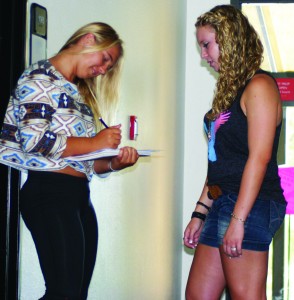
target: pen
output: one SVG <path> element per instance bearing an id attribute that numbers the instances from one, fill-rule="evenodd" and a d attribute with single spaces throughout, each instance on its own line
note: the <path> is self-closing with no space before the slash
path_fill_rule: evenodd
<path id="1" fill-rule="evenodd" d="M 104 128 L 109 128 L 109 127 L 104 121 L 101 117 L 99 117 L 99 121 L 106 127 Z"/>

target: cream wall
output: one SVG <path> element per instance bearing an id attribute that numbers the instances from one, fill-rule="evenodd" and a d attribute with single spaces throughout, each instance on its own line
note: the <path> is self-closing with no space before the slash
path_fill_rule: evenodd
<path id="1" fill-rule="evenodd" d="M 99 20 L 111 24 L 118 32 L 125 43 L 125 63 L 122 84 L 121 103 L 116 121 L 123 124 L 123 145 L 130 145 L 142 149 L 149 148 L 162 150 L 150 158 L 141 158 L 136 166 L 128 170 L 113 174 L 107 179 L 94 179 L 91 184 L 92 198 L 99 221 L 99 245 L 97 263 L 89 294 L 89 300 L 103 299 L 114 300 L 173 300 L 184 299 L 184 290 L 193 254 L 182 247 L 183 229 L 187 223 L 203 184 L 206 168 L 206 145 L 202 130 L 202 118 L 211 100 L 215 78 L 200 61 L 195 41 L 194 24 L 197 16 L 216 4 L 225 3 L 214 0 L 209 1 L 186 0 L 111 0 L 65 0 L 61 1 L 41 0 L 36 2 L 47 8 L 49 21 L 48 34 L 48 56 L 54 55 L 74 30 L 88 22 Z M 26 228 L 22 226 L 21 239 L 21 300 L 30 300 L 42 295 L 44 286 L 33 244 Z M 129 141 L 127 137 L 129 114 L 138 116 L 139 136 L 137 141 Z"/>
<path id="2" fill-rule="evenodd" d="M 184 103 L 185 16 L 186 10 L 185 1 L 179 0 L 112 0 L 65 0 L 61 1 L 41 0 L 36 2 L 48 9 L 48 57 L 56 53 L 68 37 L 79 27 L 89 22 L 98 20 L 111 24 L 118 32 L 125 43 L 125 62 L 122 85 L 121 102 L 116 121 L 123 124 L 123 145 L 130 145 L 142 149 L 149 148 L 162 150 L 150 158 L 141 158 L 136 166 L 128 170 L 114 174 L 103 180 L 96 177 L 91 184 L 92 198 L 99 221 L 99 246 L 97 263 L 89 294 L 89 300 L 105 299 L 114 300 L 145 300 L 180 299 L 181 295 L 182 213 L 182 202 Z M 21 300 L 30 300 L 40 298 L 44 291 L 44 285 L 33 244 L 26 228 L 22 225 L 21 270 Z M 128 126 L 127 119 L 132 113 L 138 117 L 139 136 L 137 141 L 129 141 L 127 137 Z"/>

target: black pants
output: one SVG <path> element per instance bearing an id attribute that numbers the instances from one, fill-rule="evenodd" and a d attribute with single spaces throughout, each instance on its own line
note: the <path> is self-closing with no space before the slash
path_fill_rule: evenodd
<path id="1" fill-rule="evenodd" d="M 51 300 L 76 300 L 87 299 L 88 288 L 90 283 L 96 259 L 98 239 L 98 229 L 96 217 L 93 207 L 90 200 L 90 195 L 88 181 L 85 179 L 52 172 L 34 172 L 30 172 L 26 182 L 21 190 L 20 199 L 20 210 L 24 221 L 31 233 L 35 244 L 46 287 L 46 293 L 42 299 Z"/>

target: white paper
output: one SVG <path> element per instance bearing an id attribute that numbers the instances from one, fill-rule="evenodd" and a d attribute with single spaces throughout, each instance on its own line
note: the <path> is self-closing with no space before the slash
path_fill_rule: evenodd
<path id="1" fill-rule="evenodd" d="M 119 153 L 120 149 L 111 149 L 105 148 L 107 149 L 103 149 L 92 152 L 85 154 L 73 156 L 70 156 L 63 159 L 73 161 L 78 161 L 93 160 L 106 157 L 110 157 L 117 156 Z M 141 156 L 150 156 L 152 152 L 156 151 L 154 150 L 137 150 L 138 154 Z"/>

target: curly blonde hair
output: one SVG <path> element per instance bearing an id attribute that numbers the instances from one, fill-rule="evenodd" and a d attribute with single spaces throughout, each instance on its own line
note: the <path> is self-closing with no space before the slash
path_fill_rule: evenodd
<path id="1" fill-rule="evenodd" d="M 263 59 L 263 46 L 257 33 L 248 20 L 246 16 L 243 15 L 241 11 L 230 5 L 219 5 L 199 17 L 195 25 L 198 28 L 204 26 L 211 26 L 215 31 L 216 41 L 219 46 L 219 76 L 217 80 L 211 112 L 206 116 L 211 120 L 215 119 L 221 112 L 227 110 L 232 104 L 237 94 L 238 90 L 244 86 L 247 80 L 253 77 L 256 71 L 259 69 Z"/>
<path id="2" fill-rule="evenodd" d="M 77 30 L 68 40 L 60 50 L 59 53 L 68 48 L 72 45 L 77 43 L 84 35 L 91 33 L 95 36 L 96 44 L 83 50 L 82 53 L 88 53 L 102 51 L 117 45 L 120 47 L 121 55 L 116 63 L 105 75 L 87 79 L 76 78 L 75 84 L 77 84 L 79 91 L 85 102 L 91 109 L 94 115 L 95 124 L 97 129 L 101 129 L 101 125 L 99 121 L 99 117 L 103 116 L 103 119 L 107 122 L 111 123 L 117 107 L 119 95 L 118 91 L 121 74 L 123 52 L 122 41 L 114 29 L 107 24 L 100 22 L 94 22 L 86 25 Z"/>

